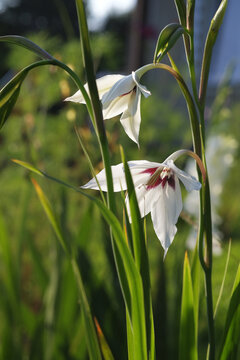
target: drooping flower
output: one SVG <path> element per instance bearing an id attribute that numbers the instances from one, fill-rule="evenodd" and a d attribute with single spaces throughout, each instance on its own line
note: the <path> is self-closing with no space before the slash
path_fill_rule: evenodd
<path id="1" fill-rule="evenodd" d="M 201 186 L 200 182 L 195 178 L 175 166 L 174 160 L 186 150 L 181 150 L 169 156 L 163 163 L 150 162 L 145 160 L 129 161 L 128 164 L 132 175 L 141 216 L 143 217 L 151 212 L 151 216 L 155 232 L 162 245 L 166 256 L 167 251 L 173 240 L 177 230 L 176 225 L 177 221 L 182 209 L 182 199 L 179 181 L 180 179 L 187 191 L 200 190 Z M 112 171 L 115 192 L 127 189 L 123 163 L 111 167 Z M 107 185 L 106 180 L 105 171 L 104 169 L 96 176 L 102 191 L 107 191 Z M 81 188 L 100 190 L 96 181 L 94 178 Z M 128 211 L 130 216 L 128 194 L 126 200 Z"/>
<path id="2" fill-rule="evenodd" d="M 120 120 L 123 127 L 128 136 L 135 142 L 139 144 L 138 140 L 141 120 L 140 108 L 141 94 L 143 94 L 146 98 L 152 94 L 145 87 L 139 83 L 138 72 L 140 76 L 144 73 L 139 70 L 127 76 L 119 75 L 108 75 L 97 79 L 97 86 L 100 98 L 102 102 L 103 116 L 104 119 L 108 119 L 116 116 L 122 114 Z M 71 101 L 79 103 L 85 103 L 82 95 L 80 91 L 77 91 L 74 95 L 65 99 L 67 101 Z M 85 88 L 88 92 L 88 86 L 86 83 Z"/>

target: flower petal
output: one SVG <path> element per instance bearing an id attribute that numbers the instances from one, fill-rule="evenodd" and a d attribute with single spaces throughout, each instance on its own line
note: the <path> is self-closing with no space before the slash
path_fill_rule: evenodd
<path id="1" fill-rule="evenodd" d="M 158 201 L 160 196 L 160 192 L 158 187 L 150 189 L 147 190 L 146 186 L 143 183 L 142 178 L 141 181 L 137 182 L 136 180 L 135 185 L 135 187 L 136 195 L 141 216 L 142 217 L 146 216 L 152 209 L 156 201 Z M 129 202 L 129 196 L 127 193 L 126 200 L 126 205 L 130 222 L 131 222 L 131 218 Z M 145 174 L 145 178 L 144 182 L 145 184 L 148 180 L 150 176 L 149 174 Z"/>
<path id="2" fill-rule="evenodd" d="M 126 184 L 124 171 L 122 162 L 119 164 L 111 167 L 112 171 L 113 180 L 114 186 L 114 190 L 115 192 L 123 190 L 126 190 Z M 105 169 L 101 170 L 96 176 L 100 186 L 101 190 L 107 192 L 107 185 Z M 99 187 L 95 178 L 92 178 L 88 183 L 80 187 L 86 189 L 88 188 L 91 189 L 99 190 Z"/>
<path id="3" fill-rule="evenodd" d="M 144 96 L 145 97 L 147 98 L 148 97 L 152 94 L 151 93 L 144 85 L 140 84 L 139 80 L 136 73 L 134 72 L 132 72 L 133 81 L 134 81 L 136 85 Z"/>
<path id="4" fill-rule="evenodd" d="M 138 141 L 141 119 L 140 108 L 141 94 L 138 88 L 134 92 L 133 91 L 128 105 L 128 109 L 124 112 L 120 120 L 122 125 L 123 126 L 126 133 L 131 139 L 139 145 L 139 139 Z"/>
<path id="5" fill-rule="evenodd" d="M 104 103 L 103 106 L 103 117 L 104 119 L 108 119 L 116 116 L 122 113 L 127 110 L 129 101 L 131 96 L 131 93 L 130 93 L 123 96 L 118 97 L 111 101 L 112 102 Z"/>
<path id="6" fill-rule="evenodd" d="M 107 93 L 114 85 L 115 84 L 125 76 L 118 74 L 114 74 L 112 75 L 106 75 L 96 80 L 99 94 L 99 98 L 101 99 L 105 93 Z"/>
<path id="7" fill-rule="evenodd" d="M 159 187 L 160 196 L 158 201 L 154 203 L 154 205 L 151 211 L 151 215 L 155 232 L 161 243 L 164 250 L 164 256 L 166 255 L 167 251 L 173 240 L 176 233 L 177 229 L 175 225 L 182 209 L 182 204 L 181 193 L 178 179 L 175 176 L 175 189 L 173 189 L 167 182 L 164 188 Z"/>
<path id="8" fill-rule="evenodd" d="M 143 186 L 136 189 L 136 193 L 138 201 L 140 212 L 142 217 L 146 216 L 152 209 L 154 206 L 155 202 L 159 201 L 160 195 L 161 197 L 161 192 L 159 188 L 159 187 L 154 188 L 150 189 L 147 190 L 146 187 Z"/>
<path id="9" fill-rule="evenodd" d="M 112 101 L 114 99 L 125 94 L 129 93 L 135 86 L 135 84 L 133 80 L 132 75 L 127 75 L 129 76 L 124 76 L 114 84 L 111 88 L 102 98 L 102 104 L 108 103 Z"/>
<path id="10" fill-rule="evenodd" d="M 150 167 L 156 167 L 159 163 L 152 163 L 148 161 L 142 160 L 137 160 L 135 161 L 129 161 L 128 163 L 133 179 L 134 184 L 144 184 L 147 180 L 149 178 L 149 174 L 142 172 L 146 169 Z M 127 189 L 125 178 L 124 168 L 122 163 L 111 167 L 115 192 Z M 107 191 L 107 184 L 106 180 L 105 169 L 101 170 L 96 176 L 102 191 Z M 80 187 L 86 189 L 92 189 L 99 190 L 99 187 L 97 183 L 95 177 L 86 184 Z"/>
<path id="11" fill-rule="evenodd" d="M 125 76 L 121 75 L 115 74 L 117 75 L 107 75 L 100 78 L 96 80 L 99 96 L 100 100 L 102 98 L 104 94 L 108 92 L 115 83 L 124 77 Z M 85 104 L 85 101 L 80 90 L 78 90 L 75 94 L 70 97 L 66 98 L 64 101 L 70 101 L 78 103 L 82 103 Z M 84 86 L 84 87 L 88 94 L 89 94 L 89 90 L 87 82 Z"/>
<path id="12" fill-rule="evenodd" d="M 86 103 L 80 90 L 78 90 L 75 94 L 70 97 L 66 97 L 68 98 L 64 99 L 64 101 L 70 101 L 72 102 L 85 104 Z M 89 93 L 88 91 L 88 87 L 86 83 L 84 86 L 87 92 Z"/>
<path id="13" fill-rule="evenodd" d="M 201 183 L 194 177 L 181 170 L 177 167 L 175 165 L 172 160 L 168 160 L 164 163 L 166 163 L 166 166 L 170 167 L 174 172 L 179 179 L 181 180 L 185 187 L 187 191 L 198 190 L 200 190 L 201 186 Z"/>

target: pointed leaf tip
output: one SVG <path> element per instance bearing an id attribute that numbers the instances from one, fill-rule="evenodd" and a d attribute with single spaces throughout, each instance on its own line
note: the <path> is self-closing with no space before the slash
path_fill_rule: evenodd
<path id="1" fill-rule="evenodd" d="M 43 173 L 32 165 L 26 162 L 20 160 L 14 159 L 12 159 L 12 163 L 13 162 L 33 172 L 41 176 L 44 176 Z"/>
<path id="2" fill-rule="evenodd" d="M 183 33 L 187 31 L 184 27 L 177 23 L 171 23 L 166 26 L 160 33 L 155 50 L 154 58 L 154 62 L 159 62 L 164 55 L 170 50 L 178 39 Z"/>
<path id="3" fill-rule="evenodd" d="M 16 45 L 20 46 L 34 53 L 43 59 L 54 59 L 53 56 L 52 56 L 46 51 L 30 40 L 24 37 L 16 35 L 7 35 L 3 36 L 0 36 L 0 41 L 3 42 L 7 42 Z"/>

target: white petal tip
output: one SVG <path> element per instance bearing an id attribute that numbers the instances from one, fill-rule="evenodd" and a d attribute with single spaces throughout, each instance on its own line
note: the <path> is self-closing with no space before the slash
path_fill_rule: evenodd
<path id="1" fill-rule="evenodd" d="M 85 104 L 85 101 L 83 97 L 80 93 L 80 91 L 76 93 L 72 96 L 66 98 L 62 101 L 68 101 L 76 103 L 80 103 Z"/>
<path id="2" fill-rule="evenodd" d="M 83 185 L 79 187 L 82 189 L 87 189 L 89 187 L 85 185 Z"/>
<path id="3" fill-rule="evenodd" d="M 149 97 L 151 94 L 151 92 L 147 90 L 144 94 L 145 98 Z"/>
<path id="4" fill-rule="evenodd" d="M 168 248 L 163 250 L 165 251 L 164 252 L 163 261 L 165 260 L 168 250 Z"/>

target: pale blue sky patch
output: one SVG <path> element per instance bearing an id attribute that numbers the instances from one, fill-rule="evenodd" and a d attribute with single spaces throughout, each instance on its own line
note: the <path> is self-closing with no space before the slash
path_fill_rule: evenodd
<path id="1" fill-rule="evenodd" d="M 122 0 L 119 2 L 117 2 L 113 0 L 89 0 L 88 3 L 88 8 L 90 13 L 89 20 L 89 26 L 91 30 L 99 30 L 104 24 L 108 16 L 114 14 L 121 15 L 128 12 L 132 10 L 136 4 L 136 0 Z"/>

